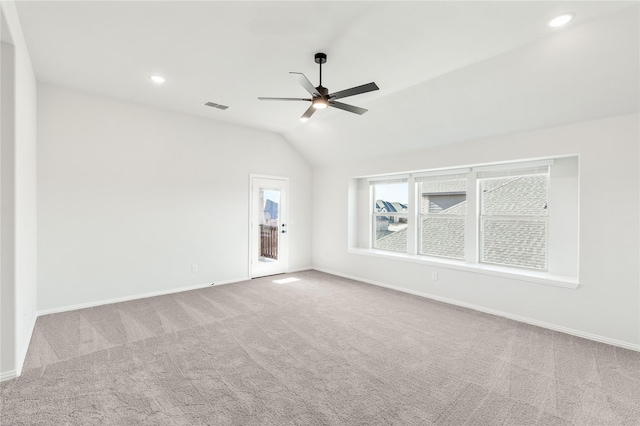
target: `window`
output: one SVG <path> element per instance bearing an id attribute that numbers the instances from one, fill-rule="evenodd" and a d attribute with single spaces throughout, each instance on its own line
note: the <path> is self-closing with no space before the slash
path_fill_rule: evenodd
<path id="1" fill-rule="evenodd" d="M 480 262 L 547 270 L 548 208 L 548 192 L 549 166 L 543 166 L 537 168 L 503 171 L 490 171 L 477 173 L 480 190 Z"/>
<path id="2" fill-rule="evenodd" d="M 371 181 L 373 206 L 372 205 L 373 218 L 372 223 L 373 247 L 378 249 L 402 252 L 407 252 L 408 201 L 408 187 L 406 178 L 388 179 L 380 181 Z"/>
<path id="3" fill-rule="evenodd" d="M 349 233 L 347 241 L 354 253 L 383 257 L 392 252 L 395 259 L 417 263 L 436 264 L 446 268 L 480 270 L 484 273 L 512 274 L 536 281 L 570 287 L 577 284 L 579 256 L 579 160 L 577 156 L 566 156 L 558 158 L 495 164 L 477 165 L 461 168 L 413 172 L 407 174 L 356 178 L 352 179 L 349 189 Z"/>
<path id="4" fill-rule="evenodd" d="M 467 190 L 467 174 L 433 175 L 429 174 L 424 176 L 417 176 L 415 180 L 417 185 L 420 209 L 419 232 L 419 254 L 459 259 L 465 259 L 465 225 L 467 210 L 466 196 Z"/>

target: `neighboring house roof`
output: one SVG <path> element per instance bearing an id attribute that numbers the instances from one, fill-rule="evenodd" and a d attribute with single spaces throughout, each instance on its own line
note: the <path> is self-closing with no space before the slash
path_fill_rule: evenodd
<path id="1" fill-rule="evenodd" d="M 464 249 L 465 243 L 464 239 L 465 235 L 465 218 L 433 215 L 430 215 L 422 218 L 421 237 L 421 254 L 446 257 L 460 259 L 464 259 L 465 255 Z"/>
<path id="2" fill-rule="evenodd" d="M 545 270 L 546 266 L 546 239 L 547 225 L 544 220 L 489 219 L 484 222 L 483 243 L 483 260 L 487 262 L 508 265 L 512 265 Z"/>
<path id="3" fill-rule="evenodd" d="M 397 202 L 390 202 L 391 206 L 393 207 L 395 211 L 400 213 L 403 212 L 407 212 L 408 208 L 409 207 L 405 204 L 404 204 Z"/>
<path id="4" fill-rule="evenodd" d="M 406 212 L 408 208 L 406 204 L 401 203 L 397 202 L 390 202 L 382 200 L 376 200 L 376 208 L 379 213 L 385 212 L 394 213 L 399 213 Z"/>
<path id="5" fill-rule="evenodd" d="M 407 252 L 407 229 L 406 227 L 398 231 L 393 232 L 381 238 L 377 239 L 375 244 L 375 248 L 394 251 L 403 252 Z"/>
<path id="6" fill-rule="evenodd" d="M 447 180 L 431 181 L 427 181 L 421 182 L 420 186 L 422 194 L 431 194 L 454 193 L 466 193 L 466 179 L 445 179 Z"/>
<path id="7" fill-rule="evenodd" d="M 537 215 L 544 216 L 547 203 L 547 175 L 533 175 L 519 176 L 507 178 L 489 179 L 484 180 L 483 205 L 483 214 L 496 215 Z"/>

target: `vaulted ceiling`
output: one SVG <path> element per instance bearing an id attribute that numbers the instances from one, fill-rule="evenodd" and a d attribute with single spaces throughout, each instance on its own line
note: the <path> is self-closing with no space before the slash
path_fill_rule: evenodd
<path id="1" fill-rule="evenodd" d="M 522 1 L 335 2 L 114 1 L 18 1 L 17 8 L 38 81 L 207 118 L 280 133 L 313 164 L 319 165 L 410 151 L 470 138 L 521 131 L 639 111 L 639 2 L 591 1 L 586 2 Z M 370 110 L 362 116 L 334 109 L 320 110 L 305 124 L 298 120 L 309 104 L 302 102 L 259 102 L 258 96 L 309 97 L 288 72 L 303 72 L 313 84 L 318 84 L 318 68 L 313 59 L 315 52 L 325 52 L 329 59 L 323 67 L 323 83 L 331 92 L 374 81 L 381 90 L 340 100 Z M 564 29 L 547 28 L 548 19 L 565 12 L 575 13 L 575 19 Z M 153 73 L 166 77 L 166 83 L 158 87 L 148 80 Z M 201 105 L 206 100 L 230 106 L 225 111 Z"/>

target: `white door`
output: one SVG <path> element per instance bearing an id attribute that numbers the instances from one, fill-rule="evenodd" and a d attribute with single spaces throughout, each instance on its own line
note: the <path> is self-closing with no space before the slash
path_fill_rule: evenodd
<path id="1" fill-rule="evenodd" d="M 265 177 L 252 175 L 251 180 L 250 248 L 250 274 L 252 278 L 283 273 L 287 270 L 288 250 L 287 194 L 288 190 L 288 178 Z"/>

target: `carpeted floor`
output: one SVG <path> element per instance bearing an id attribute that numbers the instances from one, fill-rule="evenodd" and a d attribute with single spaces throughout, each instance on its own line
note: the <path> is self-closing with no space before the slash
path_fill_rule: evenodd
<path id="1" fill-rule="evenodd" d="M 313 271 L 270 277 L 229 285 L 39 317 L 21 378 L 3 382 L 0 424 L 5 425 L 419 425 L 640 425 L 640 354 L 501 318 Z M 300 280 L 279 284 L 272 281 L 292 277 Z"/>

